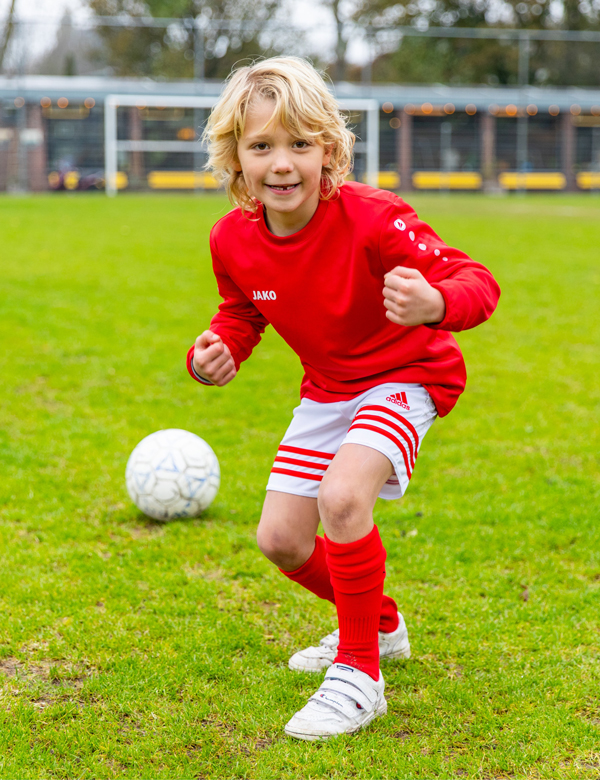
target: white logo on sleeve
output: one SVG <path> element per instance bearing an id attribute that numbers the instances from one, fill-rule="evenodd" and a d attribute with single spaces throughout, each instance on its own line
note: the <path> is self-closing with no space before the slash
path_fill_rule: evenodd
<path id="1" fill-rule="evenodd" d="M 394 221 L 394 225 L 398 230 L 403 231 L 406 229 L 406 225 L 404 221 L 399 218 Z"/>
<path id="2" fill-rule="evenodd" d="M 253 291 L 253 296 L 252 300 L 276 300 L 277 297 L 275 292 L 271 290 L 272 291 L 257 291 Z"/>

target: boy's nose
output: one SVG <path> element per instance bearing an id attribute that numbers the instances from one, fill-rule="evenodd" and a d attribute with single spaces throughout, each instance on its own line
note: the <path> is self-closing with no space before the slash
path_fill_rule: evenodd
<path id="1" fill-rule="evenodd" d="M 272 171 L 276 173 L 285 173 L 293 171 L 293 164 L 290 158 L 285 154 L 279 154 L 274 158 L 272 165 Z"/>

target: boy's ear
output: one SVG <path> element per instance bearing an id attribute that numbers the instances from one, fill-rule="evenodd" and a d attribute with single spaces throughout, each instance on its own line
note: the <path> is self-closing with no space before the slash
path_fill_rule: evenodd
<path id="1" fill-rule="evenodd" d="M 324 156 L 322 164 L 323 166 L 327 166 L 331 159 L 333 152 L 334 148 L 334 144 L 324 146 Z"/>
<path id="2" fill-rule="evenodd" d="M 233 164 L 232 166 L 235 171 L 237 172 L 241 172 L 243 170 L 242 169 L 241 165 L 237 159 L 236 159 Z"/>

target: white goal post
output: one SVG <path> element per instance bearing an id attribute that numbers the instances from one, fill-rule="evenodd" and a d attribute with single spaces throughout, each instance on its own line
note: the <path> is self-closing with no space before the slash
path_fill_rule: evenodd
<path id="1" fill-rule="evenodd" d="M 183 152 L 192 153 L 205 150 L 200 140 L 188 141 L 142 140 L 119 140 L 117 130 L 117 111 L 119 107 L 150 107 L 210 109 L 218 101 L 218 96 L 161 96 L 113 94 L 106 96 L 104 107 L 105 149 L 105 180 L 106 194 L 110 197 L 116 196 L 118 191 L 118 152 Z M 344 111 L 357 111 L 366 113 L 366 139 L 357 141 L 355 151 L 366 155 L 366 181 L 373 186 L 378 185 L 379 157 L 379 103 L 376 99 L 351 98 L 338 100 L 339 107 Z"/>

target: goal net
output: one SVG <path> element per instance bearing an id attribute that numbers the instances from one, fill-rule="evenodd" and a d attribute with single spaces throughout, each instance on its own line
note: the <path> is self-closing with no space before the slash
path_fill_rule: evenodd
<path id="1" fill-rule="evenodd" d="M 142 190 L 195 190 L 200 191 L 217 189 L 219 185 L 212 175 L 204 170 L 207 157 L 206 149 L 201 140 L 201 129 L 219 96 L 153 96 L 112 94 L 105 99 L 105 179 L 107 195 L 112 196 L 125 189 Z M 353 177 L 377 186 L 379 163 L 379 103 L 374 99 L 343 99 L 338 101 L 340 108 L 349 115 L 350 125 L 357 136 Z"/>

